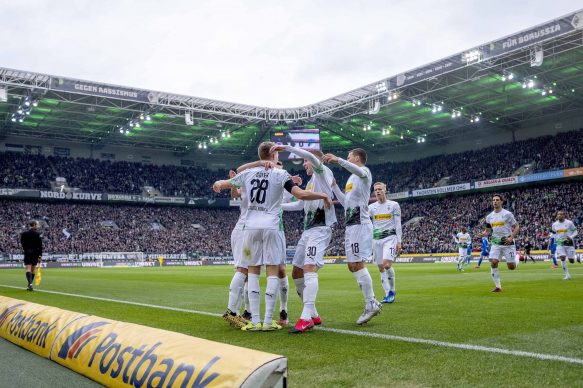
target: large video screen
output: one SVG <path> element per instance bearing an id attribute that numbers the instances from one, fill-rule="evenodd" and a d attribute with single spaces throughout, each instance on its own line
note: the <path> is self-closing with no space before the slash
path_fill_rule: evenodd
<path id="1" fill-rule="evenodd" d="M 286 130 L 273 130 L 271 134 L 271 141 L 279 145 L 289 145 L 307 150 L 311 149 L 320 150 L 320 129 L 288 129 Z M 289 160 L 300 159 L 298 156 L 292 153 L 281 152 L 279 156 L 279 160 Z"/>

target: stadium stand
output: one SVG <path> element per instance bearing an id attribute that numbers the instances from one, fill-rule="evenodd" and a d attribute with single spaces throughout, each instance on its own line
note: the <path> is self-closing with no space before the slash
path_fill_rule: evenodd
<path id="1" fill-rule="evenodd" d="M 27 221 L 32 218 L 42 220 L 44 225 L 45 251 L 53 253 L 74 253 L 108 251 L 139 251 L 147 253 L 186 253 L 207 256 L 230 256 L 230 233 L 238 217 L 238 209 L 196 209 L 180 207 L 162 207 L 126 205 L 70 204 L 0 200 L 0 246 L 3 253 L 20 253 L 18 237 Z M 404 226 L 404 253 L 432 253 L 452 251 L 453 247 L 452 235 L 463 225 L 471 226 L 475 237 L 482 229 L 482 220 L 491 210 L 491 192 L 401 202 L 404 222 L 415 217 L 422 217 L 418 221 Z M 513 211 L 521 226 L 520 241 L 528 236 L 536 249 L 546 249 L 548 230 L 553 221 L 556 210 L 561 208 L 568 209 L 570 218 L 578 225 L 583 224 L 583 182 L 576 182 L 523 188 L 503 191 L 508 201 L 506 208 Z M 285 212 L 284 217 L 288 245 L 295 245 L 301 234 L 301 222 L 302 212 Z M 343 255 L 344 228 L 339 227 L 334 230 L 333 239 L 328 254 L 333 255 Z M 340 224 L 343 219 L 342 210 L 337 208 Z"/>
<path id="2" fill-rule="evenodd" d="M 143 186 L 153 186 L 166 196 L 178 196 L 207 197 L 215 195 L 209 189 L 213 181 L 227 177 L 227 170 L 210 171 L 202 168 L 161 165 L 151 165 L 129 162 L 33 155 L 2 152 L 0 156 L 1 187 L 22 188 L 50 188 L 50 181 L 59 176 L 66 178 L 69 186 L 79 188 L 84 191 L 135 194 L 141 194 Z M 449 177 L 448 184 L 511 176 L 523 164 L 533 164 L 528 173 L 580 166 L 583 153 L 583 129 L 552 135 L 465 152 L 448 155 L 440 155 L 409 162 L 388 163 L 370 166 L 375 180 L 386 182 L 391 192 L 397 192 L 432 187 L 445 177 Z M 334 169 L 337 182 L 345 182 L 348 177 L 345 170 Z M 303 175 L 303 171 L 292 171 Z M 227 193 L 217 195 L 225 197 Z"/>

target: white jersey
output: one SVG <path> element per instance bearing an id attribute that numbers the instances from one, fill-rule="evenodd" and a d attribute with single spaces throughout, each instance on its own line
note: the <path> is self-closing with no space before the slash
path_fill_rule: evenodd
<path id="1" fill-rule="evenodd" d="M 368 206 L 370 217 L 372 218 L 373 228 L 373 238 L 376 240 L 382 239 L 392 235 L 396 235 L 398 243 L 402 241 L 401 214 L 401 210 L 398 202 L 387 200 L 383 203 L 378 201 Z"/>
<path id="2" fill-rule="evenodd" d="M 242 230 L 244 229 L 245 221 L 249 204 L 246 197 L 245 193 L 242 190 L 240 193 L 240 215 L 234 229 L 237 230 Z"/>
<path id="3" fill-rule="evenodd" d="M 567 245 L 564 241 L 568 238 L 573 239 L 577 234 L 577 228 L 571 220 L 566 219 L 562 222 L 556 220 L 552 225 L 552 230 L 554 233 L 555 241 L 558 246 Z M 570 243 L 567 244 L 571 245 Z"/>
<path id="4" fill-rule="evenodd" d="M 502 245 L 502 238 L 510 237 L 512 233 L 512 226 L 517 224 L 517 223 L 512 213 L 502 208 L 500 212 L 492 212 L 486 216 L 486 223 L 489 224 L 492 229 L 492 245 Z"/>
<path id="5" fill-rule="evenodd" d="M 456 236 L 456 241 L 458 245 L 458 248 L 467 248 L 468 246 L 471 242 L 471 237 L 469 233 L 465 233 L 459 232 Z"/>
<path id="6" fill-rule="evenodd" d="M 267 170 L 263 167 L 256 167 L 242 172 L 230 180 L 236 188 L 241 188 L 247 197 L 249 205 L 245 219 L 244 229 L 274 229 L 278 230 L 280 227 L 280 217 L 284 186 L 288 181 L 291 186 L 291 176 L 284 170 L 273 169 Z"/>
<path id="7" fill-rule="evenodd" d="M 364 177 L 353 174 L 349 177 L 345 187 L 345 225 L 362 224 L 371 224 L 368 205 L 370 196 L 372 181 L 372 175 L 370 171 L 367 167 L 357 167 L 364 172 Z"/>
<path id="8" fill-rule="evenodd" d="M 304 220 L 304 229 L 309 229 L 313 227 L 324 226 L 331 226 L 337 222 L 335 210 L 333 206 L 328 209 L 325 206 L 324 200 L 317 200 L 313 201 L 304 201 L 304 211 L 305 215 Z M 322 167 L 313 166 L 313 173 L 306 187 L 306 191 L 315 192 L 321 192 L 326 194 L 331 198 L 333 197 L 332 184 L 334 178 L 331 170 L 326 166 L 320 166 Z"/>

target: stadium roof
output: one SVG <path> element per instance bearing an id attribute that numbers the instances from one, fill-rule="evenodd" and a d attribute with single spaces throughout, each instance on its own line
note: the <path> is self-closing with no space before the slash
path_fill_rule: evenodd
<path id="1" fill-rule="evenodd" d="M 359 146 L 385 150 L 417 142 L 436 142 L 471 131 L 479 126 L 517 129 L 524 122 L 583 109 L 583 9 L 568 15 L 395 76 L 384 79 L 318 103 L 297 108 L 275 109 L 98 83 L 30 72 L 0 68 L 0 135 L 45 139 L 56 139 L 100 145 L 115 145 L 145 147 L 188 153 L 205 143 L 212 154 L 235 154 L 254 153 L 257 144 L 268 137 L 271 129 L 302 127 L 320 128 L 323 147 L 327 150 L 342 151 Z M 6 102 L 2 98 L 2 87 L 7 91 Z"/>

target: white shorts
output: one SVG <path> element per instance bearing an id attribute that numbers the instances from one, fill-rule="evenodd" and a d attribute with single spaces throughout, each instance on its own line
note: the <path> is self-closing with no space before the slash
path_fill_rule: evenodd
<path id="1" fill-rule="evenodd" d="M 243 229 L 233 229 L 231 236 L 231 248 L 233 256 L 234 265 L 237 267 L 247 268 L 247 265 L 244 264 L 242 260 L 243 256 Z"/>
<path id="2" fill-rule="evenodd" d="M 287 253 L 287 243 L 284 231 L 279 231 L 281 238 L 283 242 L 283 248 L 281 254 L 281 260 L 282 260 L 280 264 L 286 265 Z"/>
<path id="3" fill-rule="evenodd" d="M 285 263 L 285 241 L 284 234 L 278 230 L 274 229 L 249 229 L 243 231 L 243 254 L 241 262 L 244 266 L 279 265 Z"/>
<path id="4" fill-rule="evenodd" d="M 296 250 L 293 260 L 293 266 L 304 269 L 304 265 L 315 265 L 321 269 L 324 265 L 323 257 L 331 239 L 332 233 L 332 229 L 328 226 L 321 226 L 306 230 L 302 233 L 301 237 L 296 246 Z"/>
<path id="5" fill-rule="evenodd" d="M 574 246 L 566 246 L 558 245 L 556 249 L 556 253 L 557 257 L 561 257 L 564 256 L 570 259 L 575 259 L 576 254 L 575 256 L 576 251 Z"/>
<path id="6" fill-rule="evenodd" d="M 458 248 L 458 252 L 459 256 L 463 256 L 463 257 L 467 256 L 467 248 L 460 248 L 462 247 Z"/>
<path id="7" fill-rule="evenodd" d="M 490 251 L 489 260 L 497 260 L 501 261 L 505 258 L 507 263 L 516 263 L 516 245 L 495 245 L 493 244 Z"/>
<path id="8" fill-rule="evenodd" d="M 384 260 L 395 261 L 397 254 L 397 248 L 396 250 L 397 242 L 397 235 L 392 235 L 379 240 L 373 240 L 373 252 L 374 260 L 377 265 L 383 265 Z"/>
<path id="9" fill-rule="evenodd" d="M 368 224 L 360 224 L 347 226 L 345 230 L 345 242 L 346 262 L 360 262 L 368 260 L 372 254 L 373 228 L 372 223 Z"/>

